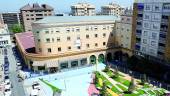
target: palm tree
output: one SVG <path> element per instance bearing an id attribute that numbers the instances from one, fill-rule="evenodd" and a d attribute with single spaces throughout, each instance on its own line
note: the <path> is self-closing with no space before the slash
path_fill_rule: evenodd
<path id="1" fill-rule="evenodd" d="M 134 79 L 135 78 L 131 77 L 131 81 L 130 84 L 128 88 L 128 92 L 131 93 L 135 90 L 135 84 Z"/>
<path id="2" fill-rule="evenodd" d="M 101 95 L 103 96 L 107 96 L 107 86 L 105 82 L 103 82 L 103 85 L 100 91 Z"/>

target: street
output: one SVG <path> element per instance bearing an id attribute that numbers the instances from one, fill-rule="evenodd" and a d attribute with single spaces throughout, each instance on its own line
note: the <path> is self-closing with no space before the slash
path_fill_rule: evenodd
<path id="1" fill-rule="evenodd" d="M 8 47 L 8 52 L 9 66 L 9 70 L 10 74 L 9 75 L 12 85 L 13 89 L 12 87 L 12 96 L 25 96 L 24 90 L 22 84 L 22 82 L 18 82 L 17 74 L 16 70 L 17 66 L 16 65 L 16 61 L 12 51 L 12 50 L 11 46 L 9 49 Z"/>

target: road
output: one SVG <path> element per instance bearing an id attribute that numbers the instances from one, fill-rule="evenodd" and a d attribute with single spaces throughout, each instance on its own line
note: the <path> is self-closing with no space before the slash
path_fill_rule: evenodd
<path id="1" fill-rule="evenodd" d="M 16 61 L 12 51 L 12 48 L 9 48 L 8 51 L 9 67 L 9 72 L 10 72 L 9 76 L 13 87 L 12 90 L 12 96 L 25 96 L 24 89 L 22 85 L 22 82 L 18 82 L 17 74 L 16 70 L 17 66 L 16 65 Z"/>

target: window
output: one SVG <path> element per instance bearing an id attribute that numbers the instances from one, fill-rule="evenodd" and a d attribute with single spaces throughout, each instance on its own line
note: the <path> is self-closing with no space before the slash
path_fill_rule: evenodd
<path id="1" fill-rule="evenodd" d="M 111 37 L 113 37 L 113 33 L 111 33 Z"/>
<path id="2" fill-rule="evenodd" d="M 77 46 L 77 49 L 81 49 L 81 47 L 79 46 Z"/>
<path id="3" fill-rule="evenodd" d="M 151 41 L 151 46 L 156 46 L 156 41 Z"/>
<path id="4" fill-rule="evenodd" d="M 51 48 L 48 48 L 48 52 L 51 53 Z"/>
<path id="5" fill-rule="evenodd" d="M 151 10 L 152 6 L 151 4 L 145 4 L 145 11 L 151 11 L 152 9 Z"/>
<path id="6" fill-rule="evenodd" d="M 89 35 L 86 35 L 86 39 L 89 39 Z"/>
<path id="7" fill-rule="evenodd" d="M 68 28 L 67 27 L 66 32 L 70 32 L 70 28 Z"/>
<path id="8" fill-rule="evenodd" d="M 69 37 L 67 37 L 67 41 L 70 41 L 72 39 Z"/>
<path id="9" fill-rule="evenodd" d="M 145 14 L 144 17 L 144 19 L 149 20 L 150 19 L 150 15 L 149 14 Z"/>
<path id="10" fill-rule="evenodd" d="M 107 45 L 106 44 L 106 42 L 103 42 L 103 46 Z"/>
<path id="11" fill-rule="evenodd" d="M 94 30 L 97 31 L 98 29 L 97 25 L 96 27 L 95 25 Z"/>
<path id="12" fill-rule="evenodd" d="M 149 31 L 144 30 L 146 31 L 143 31 L 143 36 L 147 36 L 148 32 Z"/>
<path id="13" fill-rule="evenodd" d="M 30 20 L 28 17 L 27 20 Z"/>
<path id="14" fill-rule="evenodd" d="M 52 42 L 54 42 L 54 38 L 52 38 Z"/>
<path id="15" fill-rule="evenodd" d="M 80 36 L 77 36 L 77 40 L 80 40 Z"/>
<path id="16" fill-rule="evenodd" d="M 152 33 L 152 37 L 151 35 L 152 39 L 157 39 L 157 33 Z"/>
<path id="17" fill-rule="evenodd" d="M 106 26 L 103 26 L 103 30 L 106 30 Z"/>
<path id="18" fill-rule="evenodd" d="M 95 43 L 95 46 L 98 47 L 98 43 Z"/>
<path id="19" fill-rule="evenodd" d="M 147 40 L 145 39 L 143 39 L 143 44 L 147 44 Z"/>
<path id="20" fill-rule="evenodd" d="M 35 32 L 38 34 L 39 32 L 40 31 Z"/>
<path id="21" fill-rule="evenodd" d="M 49 31 L 45 31 L 46 34 L 49 34 Z"/>
<path id="22" fill-rule="evenodd" d="M 58 47 L 58 52 L 62 51 L 61 50 L 61 47 Z"/>
<path id="23" fill-rule="evenodd" d="M 71 46 L 70 47 L 69 45 L 68 50 L 71 50 Z"/>
<path id="24" fill-rule="evenodd" d="M 38 39 L 38 42 L 40 42 L 40 39 Z"/>
<path id="25" fill-rule="evenodd" d="M 60 37 L 57 37 L 57 42 L 60 42 Z"/>
<path id="26" fill-rule="evenodd" d="M 47 43 L 50 43 L 50 39 L 48 37 L 46 40 Z"/>
<path id="27" fill-rule="evenodd" d="M 95 34 L 95 38 L 99 37 L 98 36 L 98 34 Z"/>
<path id="28" fill-rule="evenodd" d="M 31 20 L 34 20 L 34 18 L 31 18 Z"/>
<path id="29" fill-rule="evenodd" d="M 76 32 L 80 32 L 80 28 L 76 28 Z"/>
<path id="30" fill-rule="evenodd" d="M 29 16 L 29 14 L 26 14 L 26 16 Z"/>
<path id="31" fill-rule="evenodd" d="M 86 47 L 89 48 L 91 46 L 88 44 L 86 44 Z"/>
<path id="32" fill-rule="evenodd" d="M 56 33 L 59 33 L 61 31 L 57 30 Z"/>
<path id="33" fill-rule="evenodd" d="M 106 33 L 103 33 L 103 37 L 106 37 Z"/>
<path id="34" fill-rule="evenodd" d="M 72 28 L 72 32 L 74 32 L 74 28 Z"/>
<path id="35" fill-rule="evenodd" d="M 42 52 L 42 50 L 43 49 L 39 48 L 39 52 Z"/>
<path id="36" fill-rule="evenodd" d="M 89 31 L 89 27 L 86 27 L 86 31 Z"/>
<path id="37" fill-rule="evenodd" d="M 144 52 L 146 52 L 146 47 L 142 47 L 141 51 L 142 50 Z"/>
<path id="38" fill-rule="evenodd" d="M 110 28 L 110 26 L 107 26 L 107 30 L 111 29 Z"/>

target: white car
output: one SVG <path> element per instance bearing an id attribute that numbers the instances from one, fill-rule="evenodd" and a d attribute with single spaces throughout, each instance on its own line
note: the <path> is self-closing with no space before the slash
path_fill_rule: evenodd
<path id="1" fill-rule="evenodd" d="M 39 92 L 38 93 L 38 89 L 32 89 L 30 96 L 38 96 Z"/>
<path id="2" fill-rule="evenodd" d="M 11 83 L 9 79 L 5 79 L 4 83 L 6 84 L 4 85 L 10 85 Z"/>
<path id="3" fill-rule="evenodd" d="M 10 85 L 5 85 L 4 96 L 11 96 L 11 92 Z"/>

